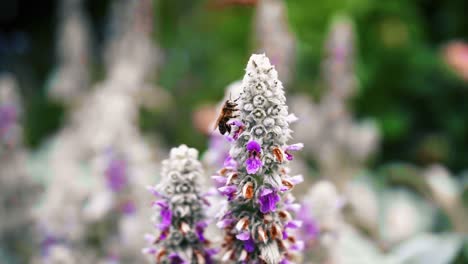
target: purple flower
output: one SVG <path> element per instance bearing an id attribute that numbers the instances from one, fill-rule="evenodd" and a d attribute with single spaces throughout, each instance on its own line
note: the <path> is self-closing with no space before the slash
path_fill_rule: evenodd
<path id="1" fill-rule="evenodd" d="M 201 242 L 205 242 L 206 240 L 203 233 L 205 229 L 208 225 L 206 221 L 200 221 L 196 224 L 195 229 L 196 233 L 198 237 Z"/>
<path id="2" fill-rule="evenodd" d="M 284 201 L 285 209 L 291 211 L 295 213 L 298 213 L 301 207 L 302 206 L 298 203 L 295 203 L 295 197 L 290 194 L 289 194 L 285 197 Z"/>
<path id="3" fill-rule="evenodd" d="M 189 263 L 187 262 L 183 259 L 176 253 L 171 253 L 171 255 L 170 253 L 168 257 L 169 259 L 171 264 L 182 264 Z"/>
<path id="4" fill-rule="evenodd" d="M 227 169 L 236 169 L 237 167 L 237 162 L 229 155 L 225 158 L 223 166 Z"/>
<path id="5" fill-rule="evenodd" d="M 120 159 L 112 158 L 105 172 L 105 173 L 107 180 L 107 184 L 110 189 L 115 192 L 118 192 L 122 190 L 126 186 L 127 182 L 127 165 L 125 161 L 125 160 Z"/>
<path id="6" fill-rule="evenodd" d="M 303 182 L 304 181 L 304 177 L 301 175 L 297 175 L 295 176 L 289 177 L 288 180 L 295 185 L 296 185 Z"/>
<path id="7" fill-rule="evenodd" d="M 151 192 L 155 197 L 162 198 L 165 196 L 159 192 L 155 186 L 147 186 L 147 188 L 146 186 L 147 190 Z"/>
<path id="8" fill-rule="evenodd" d="M 304 241 L 298 240 L 293 244 L 291 245 L 290 249 L 293 251 L 302 251 L 304 249 L 305 245 Z"/>
<path id="9" fill-rule="evenodd" d="M 230 122 L 229 121 L 228 125 L 234 125 L 238 128 L 237 129 L 234 133 L 232 138 L 235 140 L 237 140 L 242 132 L 244 131 L 244 123 L 238 120 L 234 120 Z"/>
<path id="10" fill-rule="evenodd" d="M 206 263 L 207 264 L 214 264 L 213 257 L 214 255 L 218 253 L 218 250 L 216 249 L 208 249 L 204 251 L 206 252 L 205 253 L 204 255 Z"/>
<path id="11" fill-rule="evenodd" d="M 231 218 L 227 218 L 222 220 L 221 220 L 216 223 L 217 227 L 221 229 L 231 225 L 235 222 L 235 220 Z"/>
<path id="12" fill-rule="evenodd" d="M 146 247 L 142 249 L 142 253 L 145 254 L 153 255 L 156 254 L 157 250 L 154 248 L 148 247 Z"/>
<path id="13" fill-rule="evenodd" d="M 248 252 L 250 253 L 254 251 L 255 249 L 255 243 L 253 239 L 251 238 L 245 241 L 244 242 L 244 249 Z"/>
<path id="14" fill-rule="evenodd" d="M 236 237 L 238 240 L 246 241 L 250 239 L 250 233 L 248 231 L 244 231 L 244 232 L 237 234 Z"/>
<path id="15" fill-rule="evenodd" d="M 157 240 L 156 236 L 155 236 L 152 234 L 146 234 L 145 233 L 144 238 L 146 241 L 147 242 L 150 244 L 155 244 L 153 243 Z"/>
<path id="16" fill-rule="evenodd" d="M 225 186 L 218 188 L 219 192 L 223 195 L 227 196 L 230 199 L 232 199 L 234 195 L 234 194 L 237 190 L 237 187 L 234 185 L 228 185 L 230 186 Z"/>
<path id="17" fill-rule="evenodd" d="M 157 226 L 162 230 L 165 230 L 170 227 L 172 218 L 172 212 L 169 207 L 167 202 L 165 201 L 157 201 L 155 204 L 161 207 L 160 215 L 161 219 L 161 223 Z"/>
<path id="18" fill-rule="evenodd" d="M 249 152 L 249 157 L 246 161 L 246 169 L 248 174 L 253 174 L 257 172 L 262 166 L 263 164 L 260 158 L 261 148 L 260 144 L 253 140 L 247 143 L 246 147 Z"/>
<path id="19" fill-rule="evenodd" d="M 246 160 L 246 165 L 247 173 L 249 174 L 253 174 L 257 172 L 262 166 L 263 165 L 261 160 L 258 157 L 254 156 L 255 157 L 251 157 Z"/>
<path id="20" fill-rule="evenodd" d="M 219 188 L 226 185 L 227 181 L 227 178 L 223 176 L 217 175 L 215 175 L 211 177 L 213 180 L 216 187 Z"/>
<path id="21" fill-rule="evenodd" d="M 280 197 L 277 193 L 277 192 L 267 188 L 265 188 L 260 191 L 260 196 L 258 201 L 260 204 L 260 211 L 265 214 L 265 213 L 274 212 L 276 209 L 276 204 L 280 201 Z"/>
<path id="22" fill-rule="evenodd" d="M 296 151 L 300 150 L 304 147 L 303 143 L 298 143 L 296 144 L 290 145 L 286 147 L 284 151 L 288 160 L 292 160 L 293 159 L 293 155 L 289 152 L 292 151 Z"/>
<path id="23" fill-rule="evenodd" d="M 250 152 L 256 151 L 257 152 L 261 152 L 261 145 L 257 142 L 253 140 L 251 141 L 249 141 L 246 146 L 247 150 Z"/>
<path id="24" fill-rule="evenodd" d="M 302 221 L 298 220 L 291 220 L 293 221 L 289 221 L 286 225 L 285 228 L 297 229 L 298 228 L 302 226 Z"/>

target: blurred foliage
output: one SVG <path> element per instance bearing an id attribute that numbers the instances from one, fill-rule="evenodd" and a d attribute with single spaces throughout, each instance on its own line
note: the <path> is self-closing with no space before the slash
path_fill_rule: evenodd
<path id="1" fill-rule="evenodd" d="M 441 162 L 457 172 L 465 167 L 468 153 L 468 105 L 465 101 L 468 95 L 468 85 L 453 74 L 442 60 L 441 49 L 451 40 L 468 40 L 468 22 L 464 13 L 468 8 L 468 1 L 399 0 L 389 1 L 355 0 L 332 0 L 326 1 L 286 0 L 291 27 L 298 39 L 297 48 L 298 66 L 294 82 L 288 88 L 288 93 L 305 92 L 316 97 L 321 95 L 320 73 L 323 45 L 330 19 L 338 13 L 347 13 L 356 21 L 358 54 L 356 68 L 360 82 L 359 91 L 351 103 L 357 118 L 375 118 L 383 135 L 382 149 L 375 159 L 375 166 L 390 161 L 402 161 L 425 165 L 435 162 Z M 156 82 L 173 95 L 176 104 L 166 112 L 144 112 L 141 119 L 144 130 L 161 134 L 168 146 L 184 142 L 200 149 L 206 148 L 206 138 L 194 129 L 192 122 L 192 112 L 203 104 L 218 102 L 222 97 L 225 86 L 241 77 L 248 57 L 254 48 L 252 44 L 254 7 L 239 5 L 215 8 L 210 3 L 219 0 L 158 0 L 154 6 L 156 17 L 154 38 L 164 53 Z M 4 56 L 0 62 L 0 69 L 14 72 L 19 78 L 26 104 L 26 132 L 28 145 L 36 146 L 59 128 L 65 112 L 45 99 L 44 93 L 47 76 L 53 69 L 54 53 L 55 11 L 56 1 L 44 1 L 36 6 L 19 1 L 21 18 L 11 23 L 1 31 L 3 35 L 16 31 L 25 32 L 29 40 L 29 50 L 20 55 Z M 100 67 L 106 19 L 109 1 L 86 1 L 93 28 L 93 76 L 103 78 Z"/>

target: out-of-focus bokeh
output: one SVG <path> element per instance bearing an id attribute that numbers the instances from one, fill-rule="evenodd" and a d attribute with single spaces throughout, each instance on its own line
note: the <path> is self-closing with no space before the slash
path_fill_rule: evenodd
<path id="1" fill-rule="evenodd" d="M 275 66 L 286 89 L 288 109 L 300 119 L 293 125 L 294 138 L 306 145 L 292 169 L 304 174 L 306 181 L 295 191 L 307 210 L 303 212 L 304 228 L 316 228 L 321 231 L 308 240 L 303 263 L 468 263 L 468 257 L 468 138 L 468 1 L 393 0 L 389 1 L 355 0 L 312 1 L 308 0 L 50 0 L 39 1 L 7 0 L 0 2 L 0 263 L 142 263 L 146 260 L 140 251 L 144 245 L 143 234 L 150 230 L 151 200 L 144 187 L 158 182 L 160 163 L 170 148 L 183 143 L 200 150 L 208 175 L 220 168 L 228 150 L 222 137 L 216 134 L 214 123 L 224 99 L 236 98 L 247 60 L 252 53 L 265 53 Z"/>

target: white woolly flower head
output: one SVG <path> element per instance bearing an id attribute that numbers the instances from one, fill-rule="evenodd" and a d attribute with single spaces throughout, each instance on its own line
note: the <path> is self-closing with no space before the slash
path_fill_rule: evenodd
<path id="1" fill-rule="evenodd" d="M 159 230 L 159 234 L 157 236 L 148 234 L 146 237 L 151 246 L 143 249 L 143 253 L 149 254 L 154 256 L 158 263 L 203 263 L 211 260 L 212 253 L 206 246 L 206 240 L 203 234 L 204 230 L 207 226 L 203 209 L 204 198 L 200 192 L 200 185 L 198 181 L 202 178 L 203 170 L 201 164 L 198 160 L 198 151 L 185 145 L 180 146 L 171 150 L 169 158 L 162 162 L 161 182 L 156 188 L 150 187 L 150 191 L 159 199 L 153 203 L 158 210 L 157 214 L 152 218 L 158 222 L 156 225 Z"/>
<path id="2" fill-rule="evenodd" d="M 236 107 L 235 115 L 236 119 L 228 122 L 232 129 L 230 135 L 234 141 L 230 153 L 218 175 L 212 176 L 218 184 L 220 193 L 228 197 L 227 211 L 222 214 L 217 226 L 225 230 L 225 242 L 222 260 L 249 263 L 257 263 L 261 260 L 269 264 L 286 262 L 294 258 L 294 251 L 300 251 L 303 247 L 303 242 L 295 239 L 289 231 L 297 228 L 302 224 L 295 220 L 289 210 L 293 212 L 297 207 L 291 194 L 285 195 L 294 185 L 302 181 L 302 175 L 293 176 L 289 175 L 288 161 L 293 159 L 292 152 L 300 149 L 304 146 L 300 143 L 291 145 L 286 145 L 292 134 L 288 124 L 294 120 L 294 116 L 288 114 L 283 87 L 276 71 L 265 54 L 255 54 L 250 57 L 242 83 L 242 94 L 232 102 Z"/>

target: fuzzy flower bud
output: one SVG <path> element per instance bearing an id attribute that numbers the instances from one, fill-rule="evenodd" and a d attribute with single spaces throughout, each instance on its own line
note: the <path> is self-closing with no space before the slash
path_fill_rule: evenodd
<path id="1" fill-rule="evenodd" d="M 202 167 L 198 160 L 198 150 L 182 145 L 177 148 L 173 148 L 170 153 L 170 158 L 162 161 L 161 183 L 155 187 L 149 187 L 149 191 L 160 200 L 153 202 L 153 205 L 158 212 L 156 218 L 160 221 L 155 225 L 159 230 L 158 236 L 148 235 L 146 237 L 151 245 L 143 250 L 143 253 L 153 255 L 157 263 L 211 263 L 213 251 L 207 248 L 208 242 L 204 235 L 204 230 L 207 225 L 205 220 L 202 206 L 203 200 L 200 190 L 199 180 L 203 172 Z"/>
<path id="2" fill-rule="evenodd" d="M 262 263 L 274 264 L 292 260 L 294 251 L 300 250 L 302 242 L 297 240 L 291 235 L 290 230 L 300 227 L 300 222 L 294 220 L 289 210 L 290 206 L 284 203 L 283 198 L 292 187 L 301 181 L 302 176 L 290 177 L 287 173 L 287 163 L 293 159 L 292 152 L 302 148 L 302 144 L 286 145 L 291 133 L 289 126 L 288 110 L 282 84 L 277 77 L 277 73 L 266 55 L 252 55 L 248 63 L 242 85 L 243 91 L 237 100 L 239 116 L 232 124 L 242 124 L 242 131 L 230 132 L 236 134 L 225 166 L 217 176 L 218 182 L 226 183 L 217 189 L 228 198 L 228 208 L 220 220 L 218 225 L 225 230 L 225 238 L 223 258 L 223 262 Z M 220 181 L 218 177 L 226 177 L 226 181 Z M 236 174 L 235 178 L 228 178 L 230 174 Z"/>

